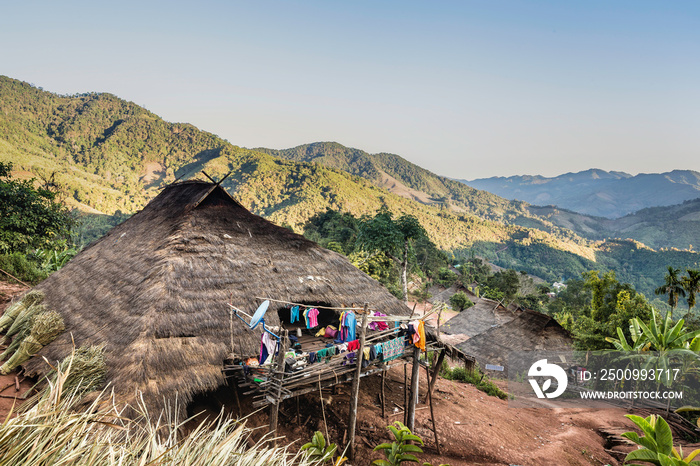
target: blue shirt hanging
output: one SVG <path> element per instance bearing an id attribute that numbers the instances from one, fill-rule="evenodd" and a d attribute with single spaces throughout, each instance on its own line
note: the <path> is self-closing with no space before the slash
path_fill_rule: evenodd
<path id="1" fill-rule="evenodd" d="M 352 311 L 348 311 L 345 315 L 343 326 L 344 326 L 346 330 L 345 335 L 345 340 L 346 342 L 355 340 L 356 330 L 356 324 L 357 324 L 355 315 Z"/>

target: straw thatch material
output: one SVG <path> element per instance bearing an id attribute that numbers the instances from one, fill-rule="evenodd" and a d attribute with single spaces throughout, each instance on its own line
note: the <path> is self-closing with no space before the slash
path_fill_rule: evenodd
<path id="1" fill-rule="evenodd" d="M 52 341 L 65 330 L 64 321 L 60 314 L 54 311 L 47 311 L 31 317 L 31 327 L 29 335 L 19 341 L 20 332 L 13 343 L 13 346 L 18 340 L 17 350 L 7 362 L 0 367 L 0 374 L 5 375 L 12 371 L 18 366 L 31 358 L 44 346 Z"/>
<path id="2" fill-rule="evenodd" d="M 483 369 L 486 364 L 491 364 L 504 366 L 503 377 L 508 375 L 508 368 L 507 361 L 509 353 L 520 351 L 545 350 L 572 350 L 572 340 L 569 333 L 563 328 L 550 316 L 531 310 L 524 310 L 516 318 L 499 326 L 491 328 L 457 345 L 457 348 L 466 354 L 474 357 Z"/>
<path id="3" fill-rule="evenodd" d="M 43 300 L 44 296 L 43 292 L 36 290 L 31 290 L 15 303 L 9 306 L 5 311 L 0 318 L 0 332 L 1 332 L 10 327 L 14 322 L 18 315 L 19 315 L 28 308 L 35 304 L 39 304 Z"/>
<path id="4" fill-rule="evenodd" d="M 14 320 L 7 332 L 0 342 L 0 344 L 5 344 L 11 336 L 12 338 L 12 342 L 8 348 L 0 357 L 2 360 L 10 354 L 10 348 L 13 353 L 21 341 L 30 333 L 33 317 L 40 313 L 45 311 L 45 306 L 42 304 L 35 304 L 21 311 Z"/>
<path id="5" fill-rule="evenodd" d="M 71 393 L 79 387 L 82 393 L 86 393 L 98 389 L 104 381 L 106 369 L 104 350 L 104 346 L 82 346 L 65 358 L 61 362 L 58 366 L 58 372 L 68 375 L 63 382 L 63 388 L 64 392 Z M 51 380 L 56 381 L 56 373 Z"/>
<path id="6" fill-rule="evenodd" d="M 260 303 L 259 296 L 311 304 L 322 304 L 337 307 L 366 302 L 387 314 L 409 314 L 410 310 L 375 281 L 357 269 L 344 257 L 247 211 L 220 186 L 199 181 L 189 181 L 170 185 L 141 211 L 88 247 L 37 287 L 46 293 L 45 303 L 64 317 L 67 331 L 38 353 L 53 363 L 67 356 L 74 346 L 105 344 L 107 379 L 121 398 L 133 402 L 137 390 L 142 391 L 148 407 L 153 413 L 164 407 L 163 397 L 172 402 L 177 394 L 179 400 L 188 403 L 194 395 L 216 389 L 225 383 L 221 370 L 223 360 L 230 351 L 229 312 L 227 301 L 251 314 Z M 260 344 L 261 329 L 251 330 L 234 317 L 234 349 L 237 354 L 256 355 Z M 46 373 L 48 367 L 38 356 L 24 365 L 30 373 Z M 280 325 L 274 302 L 265 317 L 267 325 Z"/>

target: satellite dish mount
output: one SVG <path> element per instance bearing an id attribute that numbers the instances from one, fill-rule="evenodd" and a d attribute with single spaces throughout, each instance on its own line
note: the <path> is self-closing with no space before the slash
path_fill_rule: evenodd
<path id="1" fill-rule="evenodd" d="M 231 304 L 229 304 L 233 313 L 246 324 L 249 328 L 254 329 L 260 324 L 262 323 L 263 330 L 269 334 L 273 337 L 278 340 L 281 338 L 268 329 L 265 325 L 264 316 L 269 306 L 270 302 L 269 300 L 265 300 L 257 309 L 253 315 L 251 316 L 243 311 L 235 307 Z M 251 320 L 248 322 L 242 317 L 238 314 L 242 314 Z"/>

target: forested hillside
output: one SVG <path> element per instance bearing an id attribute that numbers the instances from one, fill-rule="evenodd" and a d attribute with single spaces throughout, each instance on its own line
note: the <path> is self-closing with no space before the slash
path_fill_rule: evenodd
<path id="1" fill-rule="evenodd" d="M 581 189 L 592 190 L 597 183 L 611 183 L 629 178 L 630 192 L 623 193 L 618 197 L 607 195 L 605 203 L 617 210 L 646 205 L 658 194 L 660 204 L 676 200 L 681 201 L 694 193 L 700 196 L 699 174 L 688 171 L 677 171 L 662 175 L 640 175 L 636 177 L 623 173 L 594 170 L 559 177 L 552 179 L 528 176 L 490 179 L 492 187 L 495 182 L 528 184 L 533 192 L 537 190 L 553 194 L 538 198 L 544 206 L 533 205 L 520 201 L 509 201 L 492 193 L 472 188 L 460 182 L 434 174 L 394 154 L 383 153 L 371 154 L 331 142 L 323 142 L 304 145 L 284 150 L 256 149 L 285 159 L 314 162 L 360 176 L 398 195 L 430 205 L 439 205 L 456 212 L 470 212 L 480 217 L 549 232 L 556 236 L 575 240 L 571 233 L 595 241 L 618 237 L 632 239 L 656 248 L 688 249 L 689 245 L 700 244 L 700 201 L 686 201 L 682 204 L 646 209 L 615 219 L 589 215 L 549 205 L 553 199 L 571 199 L 589 207 L 602 204 L 603 199 L 582 199 Z M 512 191 L 504 190 L 508 194 L 520 193 L 516 187 L 511 186 Z M 667 187 L 659 195 L 659 184 Z M 646 185 L 639 180 L 653 182 Z M 572 183 L 570 188 L 565 187 L 567 182 Z M 540 182 L 551 188 L 540 186 Z"/>
<path id="2" fill-rule="evenodd" d="M 700 242 L 700 199 L 693 199 L 677 205 L 647 208 L 619 218 L 613 219 L 583 215 L 578 213 L 550 206 L 546 207 L 529 206 L 530 213 L 563 227 L 570 229 L 580 235 L 593 240 L 601 240 L 606 238 L 617 237 L 633 239 L 655 249 L 670 249 L 695 250 Z"/>
<path id="3" fill-rule="evenodd" d="M 203 177 L 201 170 L 218 179 L 231 172 L 223 185 L 252 211 L 300 232 L 311 217 L 328 209 L 351 213 L 356 216 L 372 215 L 383 206 L 396 215 L 410 214 L 418 219 L 437 246 L 460 257 L 478 254 L 499 265 L 524 270 L 548 279 L 575 276 L 590 268 L 623 267 L 633 284 L 641 283 L 643 277 L 654 277 L 651 272 L 633 261 L 617 259 L 611 251 L 560 227 L 522 202 L 512 202 L 435 175 L 392 154 L 372 155 L 334 143 L 317 143 L 284 151 L 252 150 L 239 147 L 189 124 L 168 122 L 135 104 L 109 94 L 90 93 L 70 96 L 59 96 L 10 78 L 0 77 L 0 161 L 13 162 L 15 176 L 28 178 L 34 176 L 57 185 L 67 203 L 93 215 L 133 213 L 142 207 L 166 184 L 178 178 Z M 695 253 L 683 252 L 683 263 L 698 261 Z M 654 253 L 661 263 L 665 253 Z"/>
<path id="4" fill-rule="evenodd" d="M 482 212 L 495 220 L 514 215 L 510 202 L 463 186 L 465 203 L 472 202 L 477 206 L 476 212 L 446 210 L 440 202 L 422 204 L 390 193 L 359 177 L 314 163 L 284 160 L 259 152 L 238 147 L 191 125 L 166 122 L 143 108 L 109 94 L 92 93 L 73 96 L 60 96 L 42 91 L 28 84 L 7 78 L 0 78 L 0 158 L 15 163 L 15 169 L 45 176 L 54 173 L 56 182 L 62 185 L 70 203 L 109 214 L 119 210 L 133 213 L 158 191 L 159 187 L 178 178 L 198 177 L 203 169 L 212 176 L 219 177 L 232 172 L 224 184 L 250 209 L 273 220 L 299 230 L 310 217 L 328 207 L 360 214 L 372 214 L 383 205 L 398 214 L 409 212 L 417 216 L 442 248 L 468 247 L 476 241 L 500 241 L 515 235 L 527 234 L 528 230 L 476 217 L 475 213 Z M 558 248 L 593 258 L 593 252 L 585 240 L 564 232 L 560 238 L 545 234 L 543 240 Z M 528 215 L 523 208 L 516 215 Z M 345 168 L 356 165 L 350 162 Z"/>

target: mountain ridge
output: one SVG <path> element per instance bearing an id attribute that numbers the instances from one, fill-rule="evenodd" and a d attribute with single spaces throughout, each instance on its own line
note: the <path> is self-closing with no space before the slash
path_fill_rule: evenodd
<path id="1" fill-rule="evenodd" d="M 650 251 L 643 262 L 624 254 L 635 245 L 628 242 L 600 243 L 558 226 L 546 215 L 535 214 L 528 203 L 510 201 L 434 174 L 391 153 L 371 154 L 334 143 L 313 143 L 288 150 L 285 159 L 276 156 L 280 151 L 245 149 L 186 123 L 169 123 L 145 109 L 110 94 L 87 93 L 71 96 L 56 95 L 0 75 L 0 160 L 14 162 L 16 170 L 54 175 L 72 203 L 111 214 L 137 211 L 167 183 L 196 176 L 203 170 L 216 179 L 231 174 L 222 184 L 248 209 L 276 223 L 301 231 L 311 216 L 329 209 L 360 215 L 371 215 L 384 206 L 397 215 L 415 215 L 439 248 L 452 252 L 457 259 L 477 254 L 501 266 L 530 271 L 550 281 L 597 268 L 618 270 L 622 278 L 649 291 L 651 284 L 661 282 L 667 255 Z M 698 254 L 680 251 L 674 254 L 675 267 L 697 267 Z M 647 274 L 646 264 L 654 264 L 656 268 Z M 403 191 L 402 195 L 388 191 L 385 187 Z"/>
<path id="2" fill-rule="evenodd" d="M 496 177 L 459 181 L 477 189 L 483 189 L 507 199 L 516 199 L 537 205 L 552 205 L 584 214 L 608 218 L 619 218 L 649 207 L 677 205 L 692 199 L 700 198 L 700 172 L 692 170 L 674 170 L 662 173 L 642 173 L 635 175 L 617 171 L 608 172 L 600 169 L 590 169 L 581 172 L 567 173 L 553 177 L 530 175 L 503 177 Z"/>

